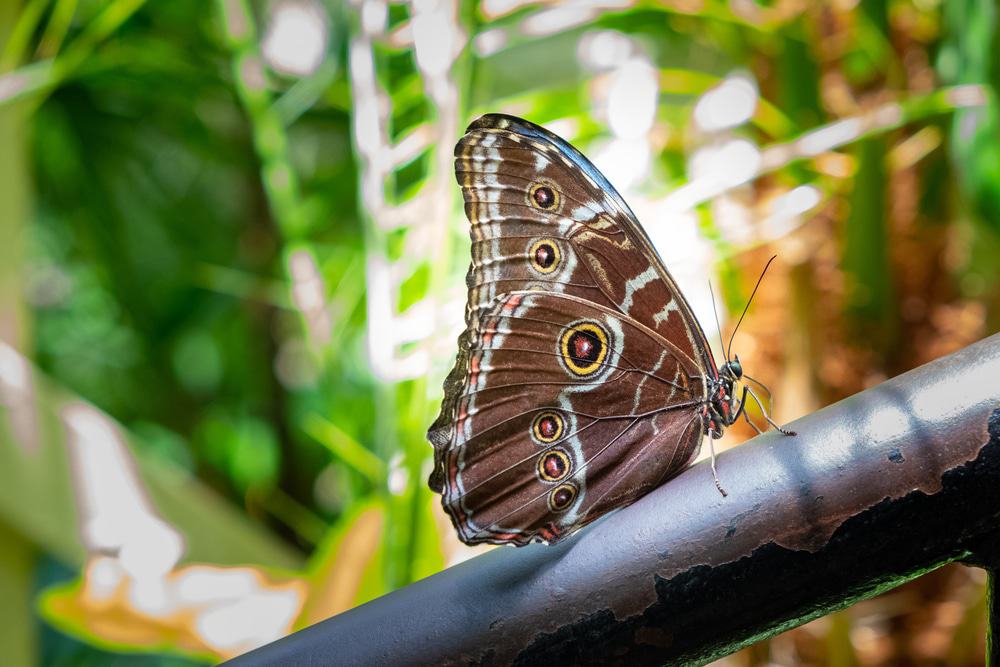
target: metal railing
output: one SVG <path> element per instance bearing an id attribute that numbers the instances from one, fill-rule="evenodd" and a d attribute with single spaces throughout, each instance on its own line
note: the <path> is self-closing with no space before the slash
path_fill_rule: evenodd
<path id="1" fill-rule="evenodd" d="M 793 422 L 794 439 L 768 433 L 719 456 L 719 473 L 730 495 L 719 496 L 707 465 L 698 464 L 630 507 L 617 511 L 559 545 L 497 549 L 237 658 L 232 665 L 591 664 L 701 664 L 905 582 L 946 563 L 960 561 L 990 569 L 990 587 L 997 585 L 992 567 L 1000 563 L 1000 334 Z M 987 652 L 998 658 L 998 647 L 991 641 Z M 990 611 L 1000 611 L 994 594 Z"/>

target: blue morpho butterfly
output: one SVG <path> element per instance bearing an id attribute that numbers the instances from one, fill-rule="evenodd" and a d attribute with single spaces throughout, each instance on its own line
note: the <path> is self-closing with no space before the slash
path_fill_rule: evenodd
<path id="1" fill-rule="evenodd" d="M 435 467 L 429 481 L 465 543 L 553 543 L 613 509 L 629 504 L 689 466 L 706 435 L 711 441 L 743 414 L 748 396 L 760 402 L 745 382 L 738 357 L 716 366 L 704 334 L 691 309 L 628 205 L 592 163 L 564 140 L 527 120 L 491 113 L 473 122 L 456 146 L 455 174 L 462 189 L 472 237 L 465 330 L 459 338 L 456 365 L 445 381 L 441 413 L 427 434 L 435 449 Z"/>

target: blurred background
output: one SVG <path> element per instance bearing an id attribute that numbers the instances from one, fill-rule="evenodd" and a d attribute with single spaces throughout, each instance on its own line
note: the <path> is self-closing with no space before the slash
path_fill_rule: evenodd
<path id="1" fill-rule="evenodd" d="M 426 483 L 432 451 L 423 434 L 435 415 L 463 316 L 469 235 L 452 169 L 452 148 L 468 122 L 487 110 L 517 114 L 546 125 L 588 154 L 631 203 L 705 324 L 713 321 L 708 280 L 714 283 L 729 332 L 768 256 L 779 255 L 734 343 L 745 367 L 777 396 L 776 419 L 785 422 L 996 332 L 1000 318 L 1000 149 L 998 9 L 994 0 L 701 0 L 538 3 L 519 0 L 351 0 L 4 0 L 0 5 L 0 546 L 0 641 L 6 665 L 198 665 L 230 657 L 480 553 L 459 544 Z M 895 590 L 746 649 L 719 665 L 980 665 L 984 662 L 985 592 L 982 572 L 951 565 Z M 733 446 L 752 434 L 733 427 L 723 444 Z"/>

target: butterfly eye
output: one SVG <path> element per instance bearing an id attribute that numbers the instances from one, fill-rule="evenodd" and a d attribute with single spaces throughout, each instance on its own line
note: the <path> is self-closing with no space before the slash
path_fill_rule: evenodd
<path id="1" fill-rule="evenodd" d="M 577 487 L 571 483 L 565 483 L 558 486 L 549 493 L 548 502 L 550 509 L 554 512 L 560 512 L 565 510 L 571 505 L 577 494 Z"/>
<path id="2" fill-rule="evenodd" d="M 545 453 L 539 458 L 538 467 L 538 473 L 542 480 L 549 482 L 554 482 L 559 481 L 567 475 L 570 469 L 570 460 L 567 454 L 561 449 L 552 449 Z"/>
<path id="3" fill-rule="evenodd" d="M 562 416 L 555 412 L 547 411 L 538 415 L 533 422 L 532 427 L 532 434 L 535 440 L 541 443 L 546 444 L 554 442 L 558 440 L 562 437 L 564 429 L 564 422 Z"/>
<path id="4" fill-rule="evenodd" d="M 608 336 L 605 330 L 595 322 L 583 322 L 568 327 L 562 334 L 560 340 L 560 348 L 561 358 L 566 368 L 575 375 L 584 377 L 592 375 L 600 369 L 607 356 L 608 348 Z"/>
<path id="5" fill-rule="evenodd" d="M 529 195 L 530 202 L 535 206 L 544 210 L 552 210 L 558 207 L 559 203 L 559 197 L 558 192 L 546 184 L 536 183 L 530 188 Z"/>
<path id="6" fill-rule="evenodd" d="M 559 266 L 561 259 L 561 252 L 558 245 L 552 239 L 539 239 L 532 244 L 528 251 L 529 260 L 533 268 L 541 273 L 546 274 L 554 272 Z"/>

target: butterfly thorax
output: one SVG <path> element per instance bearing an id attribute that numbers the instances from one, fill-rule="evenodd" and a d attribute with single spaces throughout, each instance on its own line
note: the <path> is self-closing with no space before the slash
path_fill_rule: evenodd
<path id="1" fill-rule="evenodd" d="M 709 400 L 704 413 L 704 424 L 705 432 L 713 438 L 721 438 L 725 428 L 733 424 L 740 415 L 743 400 L 736 398 L 736 389 L 742 377 L 742 368 L 738 357 L 723 364 L 719 371 L 717 376 L 710 380 Z"/>

